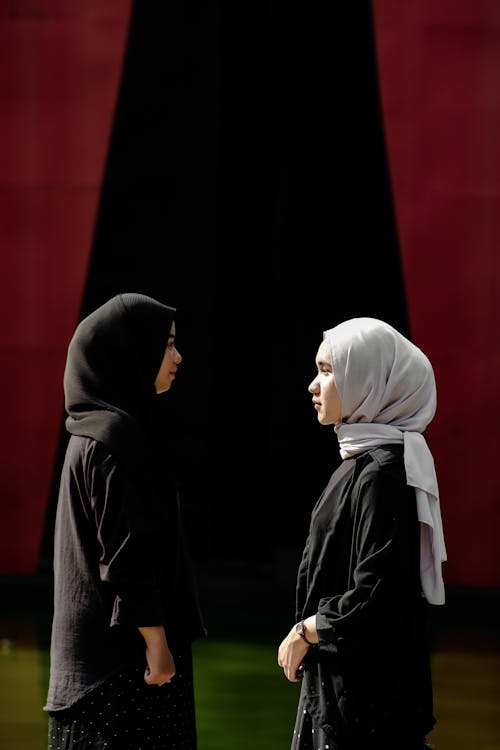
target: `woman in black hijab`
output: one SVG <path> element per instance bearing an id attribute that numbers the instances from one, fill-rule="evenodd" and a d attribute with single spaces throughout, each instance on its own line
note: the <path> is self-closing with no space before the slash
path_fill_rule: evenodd
<path id="1" fill-rule="evenodd" d="M 186 750 L 197 748 L 191 655 L 191 642 L 204 634 L 190 562 L 185 547 L 177 491 L 167 468 L 171 457 L 162 448 L 168 427 L 158 420 L 159 394 L 169 390 L 182 359 L 175 345 L 175 309 L 141 294 L 118 294 L 80 322 L 69 345 L 64 381 L 67 431 L 71 434 L 61 475 L 54 543 L 54 611 L 52 627 L 50 679 L 46 709 L 49 713 L 49 750 L 88 748 L 112 750 L 157 750 L 173 747 Z"/>

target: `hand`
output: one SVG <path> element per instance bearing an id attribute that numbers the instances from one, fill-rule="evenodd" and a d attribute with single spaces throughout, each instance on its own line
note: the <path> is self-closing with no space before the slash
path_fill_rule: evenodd
<path id="1" fill-rule="evenodd" d="M 156 685 L 161 686 L 170 682 L 176 672 L 174 660 L 171 652 L 168 646 L 164 629 L 161 625 L 156 627 L 138 628 L 143 636 L 146 643 L 146 650 L 145 652 L 147 664 L 144 675 L 145 682 L 149 685 Z"/>
<path id="2" fill-rule="evenodd" d="M 294 626 L 279 646 L 278 655 L 278 665 L 283 668 L 286 678 L 292 682 L 298 682 L 302 679 L 304 666 L 303 661 L 309 647 L 307 643 L 296 633 Z"/>
<path id="3" fill-rule="evenodd" d="M 174 660 L 169 648 L 166 644 L 165 649 L 157 650 L 146 647 L 146 654 L 147 666 L 145 670 L 144 677 L 145 682 L 150 685 L 156 685 L 161 686 L 167 683 L 170 683 L 176 672 Z"/>

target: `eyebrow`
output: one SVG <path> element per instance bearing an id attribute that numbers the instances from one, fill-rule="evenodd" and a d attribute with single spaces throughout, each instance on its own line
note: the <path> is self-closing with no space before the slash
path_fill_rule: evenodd
<path id="1" fill-rule="evenodd" d="M 320 366 L 327 367 L 331 369 L 332 367 L 332 363 L 324 360 L 317 360 L 317 366 L 320 367 Z"/>

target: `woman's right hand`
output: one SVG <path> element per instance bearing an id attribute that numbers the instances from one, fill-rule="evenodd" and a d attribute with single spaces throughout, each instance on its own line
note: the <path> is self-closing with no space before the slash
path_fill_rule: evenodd
<path id="1" fill-rule="evenodd" d="M 163 626 L 153 626 L 151 627 L 140 627 L 139 630 L 145 641 L 146 645 L 146 652 L 145 650 L 147 665 L 144 675 L 145 682 L 149 685 L 156 685 L 161 686 L 171 681 L 175 674 L 175 663 L 167 642 L 165 631 Z"/>
<path id="2" fill-rule="evenodd" d="M 298 635 L 294 626 L 279 646 L 278 653 L 278 665 L 282 668 L 287 679 L 292 682 L 297 682 L 301 680 L 303 675 L 303 662 L 309 647 L 307 643 Z"/>

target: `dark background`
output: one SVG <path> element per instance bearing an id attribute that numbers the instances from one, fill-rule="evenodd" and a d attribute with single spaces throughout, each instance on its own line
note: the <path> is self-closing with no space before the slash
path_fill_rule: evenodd
<path id="1" fill-rule="evenodd" d="M 85 315 L 117 292 L 136 290 L 178 307 L 177 341 L 184 360 L 171 393 L 171 417 L 164 428 L 175 440 L 181 468 L 182 498 L 193 553 L 199 561 L 224 559 L 273 562 L 289 549 L 296 552 L 305 539 L 309 513 L 323 484 L 340 459 L 334 432 L 319 429 L 306 387 L 315 374 L 314 357 L 324 329 L 356 314 L 382 317 L 407 333 L 407 322 L 381 120 L 369 3 L 337 10 L 337 27 L 343 30 L 332 48 L 331 29 L 286 3 L 169 4 L 161 9 L 140 1 L 134 5 L 117 108 L 106 167 L 81 315 Z M 60 459 L 56 467 L 41 564 L 50 559 L 52 518 Z M 62 432 L 61 453 L 67 439 Z"/>
<path id="2" fill-rule="evenodd" d="M 280 724 L 281 680 L 273 689 L 274 651 L 293 621 L 295 577 L 312 506 L 340 458 L 333 430 L 319 426 L 307 392 L 322 331 L 353 315 L 374 315 L 391 322 L 424 349 L 435 367 L 439 408 L 427 435 L 437 466 L 448 558 L 444 568 L 447 604 L 431 613 L 439 747 L 491 744 L 498 735 L 495 719 L 500 577 L 498 449 L 500 346 L 500 96 L 500 3 L 490 0 L 382 0 L 319 7 L 272 1 L 151 3 L 144 0 L 0 0 L 0 457 L 0 587 L 3 601 L 2 658 L 11 646 L 47 649 L 33 658 L 45 693 L 50 629 L 52 532 L 60 466 L 65 444 L 62 379 L 67 346 L 78 320 L 117 292 L 140 291 L 177 306 L 178 345 L 184 359 L 171 392 L 165 395 L 167 439 L 172 443 L 191 551 L 195 560 L 209 638 L 202 645 L 216 654 L 197 674 L 209 680 L 199 716 L 212 718 L 215 747 L 223 725 L 228 742 L 259 715 L 249 696 L 272 707 L 260 730 Z M 16 658 L 6 672 L 4 728 L 15 727 L 24 738 L 43 698 L 27 709 L 26 662 Z M 252 652 L 231 646 L 240 636 L 267 644 L 263 683 Z M 223 659 L 217 643 L 229 646 Z"/>
<path id="3" fill-rule="evenodd" d="M 171 393 L 165 430 L 174 447 L 192 552 L 203 572 L 215 566 L 213 578 L 222 580 L 229 570 L 261 573 L 290 592 L 312 505 L 340 459 L 334 431 L 318 426 L 306 387 L 314 375 L 314 357 L 324 330 L 353 315 L 373 315 L 387 320 L 419 343 L 435 365 L 439 408 L 427 436 L 436 461 L 449 559 L 445 567 L 446 583 L 481 590 L 498 589 L 498 480 L 494 471 L 477 471 L 478 448 L 484 466 L 496 465 L 500 309 L 499 132 L 500 6 L 487 1 L 402 4 L 393 0 L 355 3 L 328 13 L 287 2 L 186 2 L 156 5 L 118 0 L 10 0 L 0 4 L 0 192 L 0 238 L 3 290 L 0 296 L 0 392 L 2 396 L 0 503 L 1 519 L 0 572 L 3 577 L 50 573 L 53 519 L 61 459 L 65 446 L 62 379 L 67 346 L 78 320 L 117 292 L 140 291 L 178 307 L 178 344 L 184 360 Z"/>

